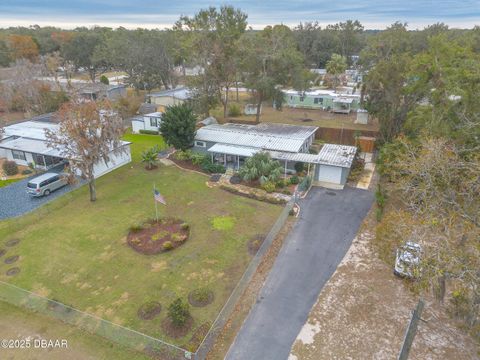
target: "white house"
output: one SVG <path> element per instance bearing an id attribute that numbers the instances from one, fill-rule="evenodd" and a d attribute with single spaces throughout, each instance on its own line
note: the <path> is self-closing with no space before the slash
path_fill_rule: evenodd
<path id="1" fill-rule="evenodd" d="M 30 120 L 4 127 L 4 133 L 2 138 L 0 138 L 0 157 L 15 161 L 17 164 L 27 166 L 31 164 L 42 170 L 47 170 L 62 163 L 67 163 L 69 159 L 65 158 L 60 150 L 54 149 L 47 146 L 45 130 L 58 131 L 59 125 L 55 123 Z M 94 170 L 95 177 L 99 177 L 131 161 L 130 143 L 122 141 L 120 146 L 124 147 L 124 151 L 117 153 L 113 148 L 108 164 L 101 162 L 95 165 Z"/>
<path id="2" fill-rule="evenodd" d="M 159 132 L 159 129 L 161 124 L 162 112 L 154 112 L 132 118 L 131 122 L 132 126 L 132 133 L 141 133 L 147 131 Z"/>

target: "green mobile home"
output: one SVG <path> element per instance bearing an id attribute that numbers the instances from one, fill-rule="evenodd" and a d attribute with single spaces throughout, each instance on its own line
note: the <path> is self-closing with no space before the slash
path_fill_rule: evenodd
<path id="1" fill-rule="evenodd" d="M 285 98 L 285 105 L 294 108 L 319 109 L 340 113 L 349 113 L 353 111 L 357 111 L 360 107 L 360 96 L 356 94 L 339 94 L 329 90 L 316 90 L 301 92 L 294 90 L 284 90 Z"/>

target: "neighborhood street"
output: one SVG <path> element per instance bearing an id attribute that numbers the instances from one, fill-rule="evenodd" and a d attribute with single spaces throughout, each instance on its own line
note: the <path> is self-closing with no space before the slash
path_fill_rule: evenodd
<path id="1" fill-rule="evenodd" d="M 268 360 L 282 360 L 288 358 L 291 346 L 295 340 L 321 290 L 331 276 L 346 253 L 363 219 L 373 203 L 373 194 L 369 191 L 345 187 L 345 190 L 337 191 L 313 187 L 305 199 L 300 201 L 301 211 L 300 216 L 279 254 L 253 309 L 252 309 L 225 358 L 229 360 L 257 359 Z"/>

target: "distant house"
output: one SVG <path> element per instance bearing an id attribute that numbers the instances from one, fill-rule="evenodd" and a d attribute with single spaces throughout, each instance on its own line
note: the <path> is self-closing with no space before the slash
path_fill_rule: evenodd
<path id="1" fill-rule="evenodd" d="M 4 127 L 4 133 L 2 138 L 0 138 L 0 157 L 15 161 L 17 164 L 27 166 L 32 163 L 37 168 L 43 170 L 47 170 L 62 163 L 68 163 L 68 159 L 64 158 L 61 151 L 48 147 L 45 134 L 45 130 L 58 131 L 59 125 L 50 121 L 28 120 L 19 123 Z M 130 147 L 130 143 L 122 141 L 121 146 L 125 147 L 125 151 L 119 154 L 114 154 L 113 148 L 109 163 L 102 162 L 98 163 L 94 166 L 94 173 L 95 177 L 99 177 L 131 161 Z"/>
<path id="2" fill-rule="evenodd" d="M 158 112 L 153 112 L 145 115 L 137 116 L 131 119 L 132 129 L 132 133 L 153 132 L 159 132 L 159 127 L 160 129 L 162 114 L 164 113 Z"/>
<path id="3" fill-rule="evenodd" d="M 161 110 L 168 106 L 181 104 L 190 100 L 193 98 L 193 94 L 191 90 L 187 88 L 181 87 L 183 88 L 177 88 L 175 89 L 162 91 L 148 94 L 147 97 L 147 102 L 156 105 L 159 110 Z"/>
<path id="4" fill-rule="evenodd" d="M 290 90 L 284 90 L 285 100 L 285 105 L 294 108 L 319 109 L 340 113 L 345 113 L 347 114 L 353 111 L 357 111 L 360 107 L 360 94 L 340 94 L 330 90 L 314 90 L 302 92 L 292 89 Z"/>
<path id="5" fill-rule="evenodd" d="M 313 175 L 314 184 L 335 188 L 344 188 L 356 151 L 356 147 L 330 144 L 325 144 L 319 154 L 310 154 L 309 149 L 314 139 L 318 127 L 308 126 L 298 126 L 282 124 L 264 123 L 257 125 L 248 125 L 227 123 L 223 125 L 208 125 L 198 129 L 194 141 L 193 151 L 210 155 L 213 161 L 220 163 L 229 168 L 238 169 L 244 164 L 245 160 L 258 152 L 265 151 L 269 153 L 272 158 L 278 160 L 284 168 L 284 174 L 295 173 L 295 163 L 300 162 L 306 164 L 309 173 Z"/>
<path id="6" fill-rule="evenodd" d="M 86 100 L 91 100 L 95 101 L 97 100 L 106 99 L 114 101 L 126 96 L 126 87 L 123 85 L 108 85 L 101 83 L 93 83 L 91 84 L 83 84 L 82 86 L 78 86 L 78 93 L 80 97 Z"/>

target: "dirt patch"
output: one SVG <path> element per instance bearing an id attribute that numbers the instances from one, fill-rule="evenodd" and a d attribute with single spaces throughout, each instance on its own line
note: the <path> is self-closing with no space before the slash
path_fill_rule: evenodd
<path id="1" fill-rule="evenodd" d="M 179 219 L 169 218 L 160 220 L 157 224 L 155 220 L 147 222 L 139 227 L 132 228 L 127 237 L 127 242 L 133 249 L 142 254 L 151 255 L 172 250 L 182 245 L 188 239 L 190 230 L 188 224 Z"/>
<path id="2" fill-rule="evenodd" d="M 175 158 L 175 155 L 169 157 L 169 161 L 170 160 L 180 167 L 186 169 L 191 170 L 205 174 L 210 175 L 212 175 L 211 174 L 202 169 L 200 165 L 195 165 L 189 160 L 180 160 Z"/>
<path id="3" fill-rule="evenodd" d="M 150 320 L 157 316 L 161 311 L 162 308 L 160 303 L 155 301 L 151 301 L 144 304 L 138 309 L 137 314 L 140 319 L 146 320 Z"/>
<path id="4" fill-rule="evenodd" d="M 9 269 L 8 269 L 6 273 L 7 276 L 12 276 L 16 275 L 20 272 L 20 268 L 16 267 L 14 267 Z"/>
<path id="5" fill-rule="evenodd" d="M 212 303 L 214 299 L 214 292 L 208 289 L 195 289 L 188 294 L 188 300 L 191 305 L 195 307 L 203 307 L 208 305 Z"/>
<path id="6" fill-rule="evenodd" d="M 20 239 L 12 239 L 8 240 L 5 244 L 7 247 L 12 247 L 18 245 L 20 243 Z"/>
<path id="7" fill-rule="evenodd" d="M 16 255 L 8 257 L 4 260 L 5 265 L 6 264 L 10 264 L 14 263 L 19 259 L 19 255 Z"/>
<path id="8" fill-rule="evenodd" d="M 0 257 L 4 256 L 6 253 L 7 252 L 6 249 L 0 249 Z"/>
<path id="9" fill-rule="evenodd" d="M 183 326 L 179 327 L 173 324 L 169 318 L 165 318 L 162 322 L 162 328 L 168 336 L 169 336 L 175 339 L 181 338 L 185 336 L 190 330 L 193 324 L 193 319 L 190 315 Z"/>
<path id="10" fill-rule="evenodd" d="M 256 254 L 265 239 L 265 235 L 261 234 L 256 234 L 247 244 L 247 248 L 250 255 L 253 256 Z"/>
<path id="11" fill-rule="evenodd" d="M 210 322 L 206 322 L 201 325 L 196 329 L 192 335 L 191 339 L 189 341 L 186 345 L 186 349 L 192 352 L 195 352 L 198 348 L 206 336 L 208 332 L 211 327 L 211 323 Z"/>

